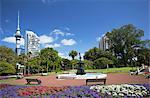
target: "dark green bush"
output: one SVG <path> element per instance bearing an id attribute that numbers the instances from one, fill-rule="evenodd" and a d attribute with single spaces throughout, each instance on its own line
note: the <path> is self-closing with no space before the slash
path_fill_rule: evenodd
<path id="1" fill-rule="evenodd" d="M 6 62 L 0 61 L 0 75 L 6 75 L 15 74 L 16 71 L 14 66 Z"/>
<path id="2" fill-rule="evenodd" d="M 108 59 L 109 58 L 102 57 L 100 58 L 95 60 L 94 62 L 94 66 L 97 68 L 103 68 L 101 69 L 106 68 L 107 68 L 107 65 L 112 64 L 113 64 L 113 61 Z"/>

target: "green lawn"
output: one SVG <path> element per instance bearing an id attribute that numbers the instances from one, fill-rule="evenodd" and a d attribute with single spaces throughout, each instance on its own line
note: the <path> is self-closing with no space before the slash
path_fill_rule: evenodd
<path id="1" fill-rule="evenodd" d="M 127 67 L 123 67 L 121 68 L 113 68 L 103 69 L 89 70 L 84 70 L 87 72 L 94 72 L 107 73 L 128 73 L 130 70 L 135 69 L 137 68 Z"/>
<path id="2" fill-rule="evenodd" d="M 95 69 L 89 70 L 85 70 L 85 72 L 91 72 L 104 73 L 128 73 L 130 70 L 135 69 L 137 68 L 127 67 L 123 67 L 121 68 L 115 68 L 101 69 Z M 59 73 L 76 73 L 76 70 L 70 70 L 61 72 Z"/>
<path id="3" fill-rule="evenodd" d="M 0 80 L 0 83 L 9 83 L 13 80 L 16 80 L 16 78 L 11 78 L 7 79 L 4 79 Z"/>

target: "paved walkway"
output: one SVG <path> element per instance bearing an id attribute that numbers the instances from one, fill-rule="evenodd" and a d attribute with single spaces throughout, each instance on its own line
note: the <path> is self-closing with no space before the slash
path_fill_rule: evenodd
<path id="1" fill-rule="evenodd" d="M 107 74 L 106 84 L 121 84 L 125 83 L 132 84 L 144 84 L 144 83 L 148 84 L 149 83 L 150 85 L 150 79 L 146 79 L 144 76 L 138 75 L 130 75 L 126 73 L 110 73 L 112 74 Z M 84 85 L 86 84 L 86 80 L 82 79 L 66 79 L 64 80 L 56 79 L 56 75 L 50 75 L 48 76 L 34 76 L 31 78 L 37 78 L 42 81 L 42 84 L 40 85 L 53 86 L 77 86 Z M 13 84 L 22 85 L 26 84 L 26 80 L 24 79 L 29 77 L 25 77 L 25 78 L 11 81 L 10 84 Z"/>

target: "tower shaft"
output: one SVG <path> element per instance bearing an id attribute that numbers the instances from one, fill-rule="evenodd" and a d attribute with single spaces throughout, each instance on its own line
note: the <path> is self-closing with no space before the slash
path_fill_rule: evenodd
<path id="1" fill-rule="evenodd" d="M 19 24 L 20 20 L 19 17 L 20 19 L 19 14 L 19 10 L 18 12 L 18 17 L 17 21 L 18 19 L 17 29 L 15 34 L 16 42 L 16 47 L 15 51 L 16 49 L 16 54 L 19 55 L 21 54 L 20 42 L 21 42 L 20 27 L 20 22 Z"/>

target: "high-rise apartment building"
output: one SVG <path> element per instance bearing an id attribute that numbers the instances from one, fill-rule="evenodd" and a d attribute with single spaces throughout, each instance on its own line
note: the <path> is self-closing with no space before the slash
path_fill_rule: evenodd
<path id="1" fill-rule="evenodd" d="M 31 53 L 32 58 L 33 57 L 37 56 L 40 51 L 40 40 L 38 36 L 32 31 L 26 31 L 25 40 L 25 54 Z"/>
<path id="2" fill-rule="evenodd" d="M 99 43 L 99 48 L 105 51 L 105 50 L 109 49 L 108 38 L 106 35 L 106 34 L 102 36 Z"/>

